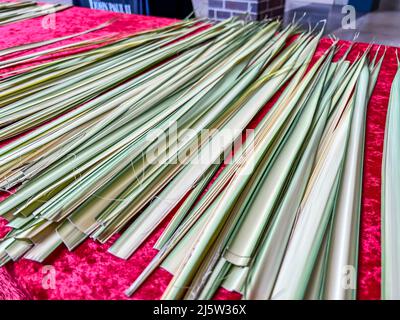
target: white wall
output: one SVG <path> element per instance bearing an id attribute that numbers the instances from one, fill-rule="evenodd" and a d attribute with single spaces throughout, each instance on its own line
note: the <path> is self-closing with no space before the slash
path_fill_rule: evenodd
<path id="1" fill-rule="evenodd" d="M 285 10 L 287 11 L 307 5 L 312 3 L 331 4 L 335 4 L 344 5 L 348 3 L 348 0 L 286 0 L 285 5 Z"/>

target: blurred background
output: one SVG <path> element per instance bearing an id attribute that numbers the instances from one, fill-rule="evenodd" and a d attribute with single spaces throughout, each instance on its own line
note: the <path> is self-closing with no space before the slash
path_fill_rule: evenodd
<path id="1" fill-rule="evenodd" d="M 48 2 L 67 3 L 94 9 L 105 10 L 131 14 L 138 14 L 176 18 L 185 18 L 193 12 L 199 17 L 205 17 L 215 20 L 222 20 L 234 16 L 238 16 L 246 19 L 261 20 L 267 17 L 281 17 L 286 24 L 290 22 L 295 14 L 299 17 L 306 13 L 302 23 L 306 26 L 315 24 L 322 19 L 327 19 L 325 33 L 331 33 L 342 39 L 351 40 L 358 34 L 357 42 L 372 42 L 394 46 L 400 46 L 400 35 L 398 31 L 400 27 L 400 0 L 315 0 L 311 1 L 299 0 L 42 0 Z M 348 11 L 348 4 L 354 8 L 355 25 L 344 25 L 343 21 L 348 22 L 348 16 L 354 13 Z"/>

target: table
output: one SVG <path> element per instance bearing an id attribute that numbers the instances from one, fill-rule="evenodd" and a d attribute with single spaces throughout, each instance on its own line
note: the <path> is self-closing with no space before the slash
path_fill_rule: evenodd
<path id="1" fill-rule="evenodd" d="M 167 224 L 168 218 L 129 260 L 125 261 L 111 255 L 107 250 L 116 237 L 110 243 L 103 245 L 88 239 L 73 252 L 69 252 L 65 247 L 61 247 L 47 259 L 45 265 L 23 259 L 0 269 L 0 299 L 127 299 L 123 292 L 129 286 L 156 254 L 153 245 Z M 358 299 L 379 299 L 381 274 L 380 215 L 381 167 L 385 121 L 391 84 L 397 68 L 394 48 L 388 48 L 377 84 L 368 108 L 361 221 L 360 238 L 359 272 L 358 276 L 359 286 Z M 63 44 L 113 33 L 129 33 L 162 26 L 172 23 L 172 19 L 120 14 L 74 7 L 56 14 L 55 29 L 42 28 L 42 18 L 31 19 L 0 28 L 0 49 L 30 42 L 45 40 L 82 31 L 96 26 L 114 17 L 119 20 L 104 29 L 62 42 Z M 159 268 L 130 299 L 159 299 L 172 277 L 168 272 Z M 55 272 L 54 289 L 45 289 L 43 284 L 49 269 L 44 266 L 49 264 Z M 215 299 L 238 299 L 241 295 L 220 289 Z M 367 44 L 357 44 L 348 56 L 351 61 L 358 53 L 366 48 Z M 323 39 L 316 53 L 317 58 L 330 44 L 330 39 Z M 258 122 L 266 113 L 270 106 L 266 106 L 260 113 L 250 126 Z M 7 231 L 5 220 L 0 218 L 0 237 Z M 349 42 L 341 42 L 343 53 L 348 46 Z M 47 47 L 61 45 L 57 43 Z M 375 45 L 373 52 L 377 49 Z"/>

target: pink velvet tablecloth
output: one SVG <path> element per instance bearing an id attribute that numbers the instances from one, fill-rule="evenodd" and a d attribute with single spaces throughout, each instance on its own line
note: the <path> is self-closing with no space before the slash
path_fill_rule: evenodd
<path id="1" fill-rule="evenodd" d="M 62 246 L 42 264 L 26 260 L 12 263 L 0 269 L 0 299 L 128 299 L 123 293 L 157 253 L 153 245 L 168 221 L 165 221 L 130 259 L 126 261 L 115 257 L 107 252 L 108 247 L 115 241 L 116 236 L 104 246 L 89 239 L 71 253 Z M 381 264 L 380 253 L 380 204 L 381 166 L 385 120 L 390 88 L 396 69 L 395 49 L 389 48 L 374 92 L 368 108 L 363 190 L 358 282 L 359 281 L 358 299 L 380 299 Z M 92 28 L 114 17 L 118 20 L 106 28 L 89 34 L 61 42 L 64 44 L 108 34 L 127 33 L 163 26 L 173 22 L 171 19 L 119 14 L 75 7 L 56 13 L 55 29 L 43 28 L 43 18 L 36 18 L 0 27 L 0 49 L 31 42 L 50 39 Z M 172 277 L 168 272 L 159 268 L 131 298 L 136 299 L 159 299 Z M 220 299 L 238 299 L 241 295 L 220 289 L 216 297 Z M 50 288 L 43 283 L 49 270 L 44 266 L 51 266 L 56 280 Z M 349 59 L 354 59 L 358 53 L 367 47 L 363 44 L 357 44 L 351 52 Z M 250 126 L 254 126 L 266 113 L 272 104 L 268 104 L 260 113 Z M 316 56 L 320 55 L 330 44 L 330 40 L 322 40 Z M 6 233 L 6 221 L 0 218 L 0 237 Z M 342 52 L 349 44 L 343 42 Z M 48 47 L 61 45 L 57 43 Z"/>

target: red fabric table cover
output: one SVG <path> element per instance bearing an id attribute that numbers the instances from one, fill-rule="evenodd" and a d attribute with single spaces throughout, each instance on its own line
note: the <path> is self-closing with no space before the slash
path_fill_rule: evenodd
<path id="1" fill-rule="evenodd" d="M 127 299 L 123 292 L 129 286 L 156 254 L 153 245 L 167 224 L 166 220 L 128 261 L 122 260 L 108 253 L 107 248 L 115 241 L 116 236 L 105 246 L 91 240 L 86 241 L 74 251 L 70 253 L 63 245 L 42 264 L 26 260 L 11 263 L 0 269 L 0 299 Z M 380 299 L 381 260 L 380 255 L 380 206 L 381 166 L 385 121 L 390 89 L 396 70 L 395 48 L 389 48 L 374 92 L 368 108 L 361 221 L 359 267 L 358 279 L 359 283 L 358 299 Z M 108 34 L 129 33 L 162 26 L 172 23 L 171 19 L 119 14 L 82 8 L 74 7 L 56 14 L 55 29 L 43 28 L 43 18 L 36 18 L 0 27 L 0 49 L 31 42 L 45 40 L 82 31 L 96 26 L 114 17 L 118 19 L 115 23 L 101 30 L 61 42 L 64 44 Z M 136 299 L 159 299 L 172 277 L 168 272 L 159 268 L 131 298 Z M 51 265 L 55 271 L 55 282 L 53 288 L 47 289 L 43 284 L 47 272 L 44 265 Z M 238 299 L 241 295 L 220 289 L 215 299 Z M 351 52 L 349 59 L 354 59 L 367 45 L 358 43 Z M 320 56 L 330 44 L 330 40 L 323 39 L 315 56 Z M 260 113 L 250 126 L 254 126 L 266 113 L 270 107 L 270 103 Z M 6 233 L 5 220 L 0 218 L 0 237 Z M 342 52 L 348 47 L 349 43 L 343 42 Z M 57 43 L 48 47 L 61 45 Z"/>

